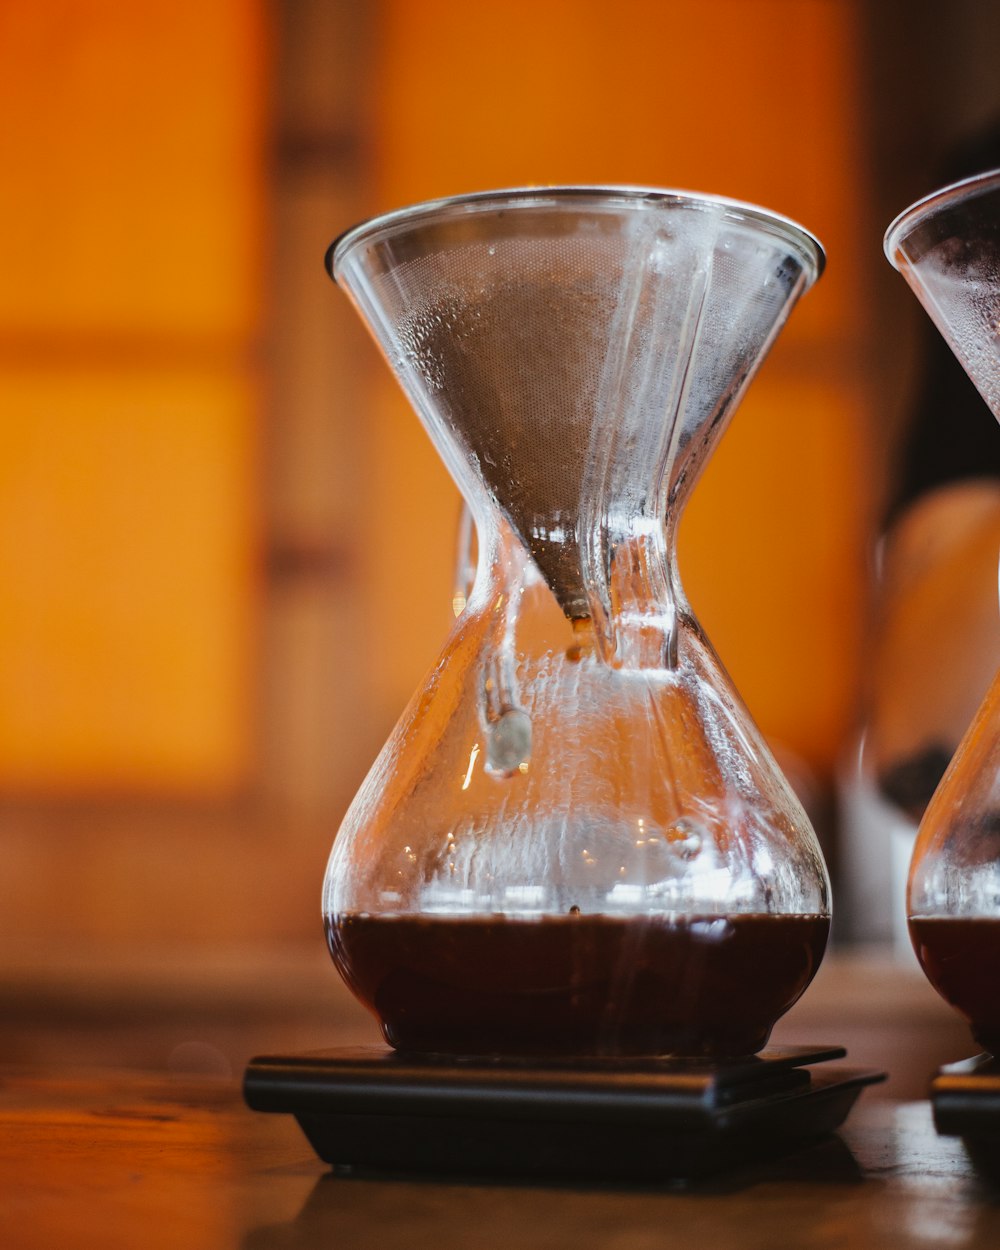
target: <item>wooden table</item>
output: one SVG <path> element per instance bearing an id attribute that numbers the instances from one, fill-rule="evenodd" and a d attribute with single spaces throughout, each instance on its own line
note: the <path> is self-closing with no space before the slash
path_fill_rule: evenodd
<path id="1" fill-rule="evenodd" d="M 206 1250 L 322 1247 L 326 1250 L 481 1250 L 671 1250 L 864 1250 L 868 1247 L 1000 1247 L 999 1195 L 973 1171 L 960 1142 L 936 1136 L 922 1092 L 936 1064 L 971 1053 L 967 1031 L 917 973 L 876 954 L 846 954 L 826 961 L 815 986 L 776 1031 L 776 1040 L 847 1044 L 852 1064 L 888 1068 L 893 1079 L 864 1093 L 839 1137 L 816 1149 L 682 1192 L 652 1187 L 482 1184 L 402 1179 L 343 1179 L 326 1171 L 290 1117 L 252 1113 L 242 1103 L 238 1080 L 251 1053 L 375 1041 L 373 1023 L 342 988 L 322 950 L 275 953 L 160 958 L 140 951 L 89 959 L 69 951 L 0 973 L 0 1250 L 155 1250 L 159 1247 Z"/>
<path id="2" fill-rule="evenodd" d="M 995 1190 L 976 1175 L 960 1143 L 934 1133 L 928 1105 L 863 1098 L 838 1138 L 791 1158 L 673 1193 L 668 1187 L 483 1184 L 450 1180 L 356 1179 L 332 1175 L 314 1157 L 291 1119 L 247 1111 L 233 1082 L 106 1072 L 58 1077 L 8 1069 L 0 1086 L 0 1244 L 11 1250 L 99 1247 L 104 1250 L 168 1247 L 257 1250 L 322 1247 L 332 1250 L 402 1250 L 454 1246 L 469 1250 L 587 1250 L 651 1250 L 666 1247 L 713 1250 L 819 1250 L 945 1246 L 994 1248 L 1000 1244 L 1000 1208 Z"/>

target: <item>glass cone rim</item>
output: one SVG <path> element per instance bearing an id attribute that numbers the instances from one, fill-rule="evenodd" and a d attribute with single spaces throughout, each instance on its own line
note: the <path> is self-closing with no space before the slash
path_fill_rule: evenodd
<path id="1" fill-rule="evenodd" d="M 887 228 L 883 240 L 884 252 L 890 263 L 898 270 L 897 257 L 901 250 L 901 240 L 921 221 L 940 209 L 952 206 L 985 189 L 993 187 L 1000 188 L 1000 167 L 969 176 L 936 189 L 912 203 L 895 217 Z"/>
<path id="2" fill-rule="evenodd" d="M 329 246 L 325 258 L 327 272 L 336 282 L 341 260 L 357 245 L 409 222 L 457 211 L 484 211 L 494 205 L 512 202 L 541 206 L 549 202 L 588 198 L 685 205 L 692 208 L 723 209 L 731 219 L 750 222 L 782 237 L 791 246 L 796 246 L 812 271 L 811 280 L 816 281 L 825 270 L 826 252 L 816 236 L 794 219 L 753 203 L 723 196 L 677 189 L 625 184 L 560 184 L 549 186 L 525 186 L 482 191 L 423 201 L 370 217 L 346 229 Z"/>

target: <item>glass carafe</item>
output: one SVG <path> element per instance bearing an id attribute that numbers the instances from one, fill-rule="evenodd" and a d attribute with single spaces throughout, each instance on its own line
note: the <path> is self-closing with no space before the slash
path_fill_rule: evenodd
<path id="1" fill-rule="evenodd" d="M 801 995 L 822 958 L 829 925 L 829 882 L 815 834 L 689 607 L 678 579 L 674 541 L 681 510 L 740 395 L 798 296 L 814 282 L 824 261 L 817 241 L 791 222 L 750 206 L 712 198 L 628 188 L 559 188 L 482 194 L 410 208 L 360 225 L 332 245 L 328 265 L 366 321 L 464 496 L 479 537 L 475 582 L 449 640 L 381 752 L 335 838 L 323 891 L 330 953 L 351 989 L 378 1017 L 386 1040 L 404 1051 L 480 1054 L 749 1054 L 764 1046 L 774 1021 Z"/>
<path id="2" fill-rule="evenodd" d="M 1000 997 L 996 992 L 1000 969 L 1000 671 L 924 814 L 915 844 L 908 883 L 907 908 L 911 939 L 924 972 L 940 994 L 966 1018 L 978 1043 L 994 1053 L 1000 1052 Z M 894 221 L 886 234 L 885 249 L 890 262 L 902 273 L 992 410 L 1000 420 L 1000 171 L 993 171 L 940 190 L 909 208 Z M 928 662 L 933 663 L 933 639 L 928 639 Z M 943 413 L 942 439 L 949 437 Z"/>

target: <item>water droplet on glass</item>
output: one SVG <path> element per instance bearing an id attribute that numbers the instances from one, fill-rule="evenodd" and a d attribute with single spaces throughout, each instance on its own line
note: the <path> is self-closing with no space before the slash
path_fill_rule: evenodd
<path id="1" fill-rule="evenodd" d="M 703 837 L 702 832 L 696 823 L 686 818 L 682 817 L 666 830 L 664 837 L 673 852 L 686 861 L 690 861 L 697 857 L 703 846 Z"/>

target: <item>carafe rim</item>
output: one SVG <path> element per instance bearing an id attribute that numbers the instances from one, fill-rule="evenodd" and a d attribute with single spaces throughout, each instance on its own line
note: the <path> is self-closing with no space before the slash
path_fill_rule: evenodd
<path id="1" fill-rule="evenodd" d="M 347 228 L 332 241 L 325 255 L 325 266 L 331 278 L 339 283 L 339 272 L 346 256 L 360 244 L 374 244 L 405 227 L 426 224 L 438 218 L 509 208 L 554 208 L 575 202 L 613 210 L 622 208 L 669 207 L 716 212 L 724 219 L 760 228 L 767 233 L 781 237 L 796 252 L 810 274 L 810 286 L 825 270 L 826 252 L 814 234 L 792 218 L 748 201 L 709 193 L 627 184 L 560 184 L 548 186 L 522 186 L 479 191 L 422 201 L 369 217 Z"/>

